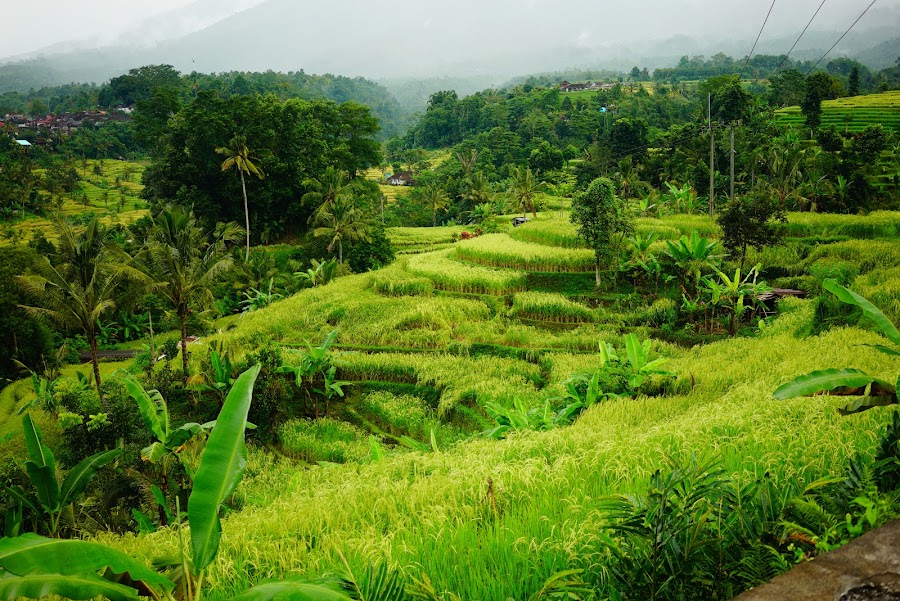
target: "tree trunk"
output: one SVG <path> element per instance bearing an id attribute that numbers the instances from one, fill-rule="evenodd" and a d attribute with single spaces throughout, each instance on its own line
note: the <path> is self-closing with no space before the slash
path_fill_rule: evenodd
<path id="1" fill-rule="evenodd" d="M 598 256 L 595 260 L 595 284 L 596 288 L 600 289 L 601 281 L 600 270 L 601 264 Z"/>
<path id="2" fill-rule="evenodd" d="M 244 201 L 245 215 L 246 239 L 246 256 L 245 260 L 249 261 L 250 245 L 250 232 L 249 215 L 248 202 L 245 181 L 243 170 L 239 170 L 241 177 L 242 188 Z"/>
<path id="3" fill-rule="evenodd" d="M 179 317 L 181 328 L 181 347 L 183 370 L 183 383 L 186 387 L 188 378 L 188 354 L 187 345 L 186 322 L 186 310 L 179 311 Z"/>
<path id="4" fill-rule="evenodd" d="M 339 265 L 343 263 L 342 240 L 338 240 L 339 261 Z"/>
<path id="5" fill-rule="evenodd" d="M 436 211 L 437 211 L 436 207 L 434 208 L 433 209 L 433 227 L 436 227 Z"/>
<path id="6" fill-rule="evenodd" d="M 91 355 L 91 360 L 96 387 L 101 400 L 103 399 L 101 391 L 101 377 L 99 368 L 98 351 L 96 336 L 93 332 L 87 332 Z"/>

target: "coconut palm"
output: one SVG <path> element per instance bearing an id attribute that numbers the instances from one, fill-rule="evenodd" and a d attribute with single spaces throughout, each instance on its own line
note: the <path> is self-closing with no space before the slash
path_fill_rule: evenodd
<path id="1" fill-rule="evenodd" d="M 315 228 L 313 232 L 315 237 L 325 237 L 330 238 L 327 250 L 330 254 L 337 245 L 339 263 L 343 263 L 343 244 L 345 240 L 349 242 L 360 241 L 371 242 L 371 227 L 362 211 L 354 205 L 353 198 L 346 196 L 338 196 L 331 208 L 324 208 L 316 213 Z"/>
<path id="2" fill-rule="evenodd" d="M 542 193 L 546 190 L 547 184 L 543 182 L 538 183 L 533 173 L 530 168 L 521 167 L 517 167 L 514 172 L 510 184 L 509 193 L 513 201 L 523 213 L 523 217 L 530 210 L 536 219 L 536 206 L 535 201 L 538 194 Z"/>
<path id="3" fill-rule="evenodd" d="M 328 166 L 322 174 L 319 179 L 304 179 L 303 186 L 311 190 L 302 196 L 302 201 L 304 205 L 308 204 L 315 209 L 309 219 L 309 223 L 316 222 L 318 212 L 327 212 L 332 210 L 337 199 L 350 193 L 352 184 L 347 172 Z"/>
<path id="4" fill-rule="evenodd" d="M 437 212 L 445 209 L 450 205 L 450 200 L 445 191 L 435 182 L 430 182 L 424 190 L 424 199 L 428 207 L 431 208 L 433 227 L 436 227 Z"/>
<path id="5" fill-rule="evenodd" d="M 212 232 L 204 232 L 192 211 L 186 212 L 178 208 L 169 208 L 164 210 L 155 218 L 144 255 L 143 268 L 154 279 L 153 289 L 172 306 L 180 324 L 183 376 L 186 384 L 188 376 L 187 320 L 190 313 L 194 308 L 211 306 L 214 300 L 211 287 L 222 274 L 232 267 L 233 259 L 227 252 L 227 243 L 239 241 L 243 233 L 237 224 L 220 225 Z"/>
<path id="6" fill-rule="evenodd" d="M 245 173 L 254 175 L 263 181 L 265 174 L 254 162 L 259 160 L 248 147 L 244 136 L 235 135 L 226 147 L 219 147 L 215 149 L 216 153 L 226 157 L 221 166 L 223 172 L 233 168 L 237 170 L 240 176 L 243 194 L 245 214 L 246 242 L 246 259 L 249 259 L 250 251 L 250 230 L 248 200 L 246 188 Z"/>
<path id="7" fill-rule="evenodd" d="M 32 314 L 48 317 L 66 327 L 83 332 L 89 345 L 95 382 L 99 394 L 101 381 L 98 359 L 98 334 L 100 317 L 116 308 L 116 298 L 127 295 L 121 286 L 129 281 L 146 282 L 147 278 L 132 266 L 132 258 L 121 249 L 110 243 L 105 229 L 95 216 L 82 231 L 76 231 L 72 225 L 57 217 L 55 222 L 57 253 L 55 263 L 45 256 L 37 261 L 31 273 L 18 277 L 21 284 L 39 299 L 40 307 L 26 306 L 22 308 Z"/>

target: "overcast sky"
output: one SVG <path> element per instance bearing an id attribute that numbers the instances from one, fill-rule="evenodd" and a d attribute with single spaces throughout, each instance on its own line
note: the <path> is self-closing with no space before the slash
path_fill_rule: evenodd
<path id="1" fill-rule="evenodd" d="M 379 47 L 400 43 L 405 36 L 417 49 L 403 48 L 406 53 L 420 54 L 423 60 L 433 60 L 426 47 L 443 33 L 464 42 L 467 29 L 483 44 L 486 36 L 495 45 L 514 53 L 523 43 L 532 49 L 559 39 L 578 47 L 601 47 L 614 42 L 639 55 L 642 41 L 661 40 L 680 34 L 692 35 L 699 42 L 719 42 L 753 40 L 771 4 L 770 0 L 496 0 L 458 0 L 450 4 L 444 0 L 385 0 L 377 5 L 370 0 L 270 0 L 284 7 L 274 20 L 291 22 L 286 31 L 273 24 L 273 36 L 280 30 L 285 37 L 314 38 L 323 31 L 319 24 L 323 19 L 340 22 L 342 26 L 316 42 L 319 51 L 345 60 L 347 52 L 362 58 L 349 41 L 362 35 L 385 36 L 385 24 L 393 23 L 393 39 L 377 38 Z M 0 0 L 0 12 L 5 22 L 0 41 L 0 58 L 33 52 L 55 44 L 81 40 L 81 46 L 120 44 L 144 46 L 194 31 L 265 0 L 27 0 L 27 8 L 18 0 Z M 798 34 L 820 4 L 820 0 L 777 0 L 761 43 L 763 48 L 767 39 Z M 843 31 L 868 5 L 871 0 L 828 0 L 811 30 Z M 900 27 L 900 0 L 879 0 L 857 27 L 858 31 L 873 27 Z M 465 43 L 451 53 L 464 52 Z M 279 41 L 269 38 L 261 46 Z"/>

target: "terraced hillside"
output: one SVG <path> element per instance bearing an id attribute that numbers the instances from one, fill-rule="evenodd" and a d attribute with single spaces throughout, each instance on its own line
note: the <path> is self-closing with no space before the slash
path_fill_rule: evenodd
<path id="1" fill-rule="evenodd" d="M 203 370 L 209 346 L 229 349 L 235 362 L 277 352 L 286 364 L 299 360 L 299 351 L 337 331 L 335 367 L 348 395 L 333 403 L 325 420 L 286 419 L 272 445 L 252 448 L 247 473 L 229 504 L 219 556 L 209 569 L 207 599 L 226 599 L 263 579 L 330 574 L 349 566 L 356 572 L 373 563 L 386 563 L 409 579 L 431 584 L 437 599 L 529 599 L 556 573 L 572 569 L 599 584 L 612 557 L 606 528 L 609 496 L 643 494 L 653 473 L 674 463 L 717 461 L 738 490 L 765 481 L 787 499 L 822 478 L 841 476 L 855 452 L 871 459 L 890 413 L 878 410 L 843 418 L 836 411 L 842 399 L 820 397 L 774 402 L 772 389 L 803 372 L 849 364 L 884 378 L 896 377 L 896 360 L 862 345 L 883 340 L 867 329 L 840 327 L 807 339 L 816 318 L 816 301 L 786 301 L 779 316 L 749 336 L 690 347 L 663 341 L 671 299 L 593 289 L 593 274 L 585 272 L 584 251 L 566 217 L 551 213 L 510 231 L 459 242 L 455 228 L 396 229 L 388 234 L 408 251 L 389 267 L 374 272 L 343 277 L 228 322 L 192 350 L 192 369 Z M 841 266 L 846 283 L 884 291 L 879 303 L 897 299 L 900 258 L 896 212 L 865 216 L 790 215 L 789 244 L 751 257 L 764 262 L 773 277 L 814 288 Z M 627 334 L 652 339 L 648 359 L 664 359 L 665 375 L 651 375 L 639 394 L 598 402 L 572 425 L 542 432 L 523 429 L 498 442 L 477 434 L 495 427 L 495 408 L 540 412 L 548 399 L 565 395 L 572 375 L 595 373 L 609 347 L 624 356 Z M 179 533 L 164 527 L 155 533 L 97 536 L 101 540 L 146 560 L 178 553 Z M 653 249 L 694 230 L 712 234 L 717 227 L 704 216 L 680 216 L 639 220 L 638 232 L 659 235 Z M 0 394 L 0 408 L 20 403 Z M 268 402 L 260 392 L 253 403 Z"/>
<path id="2" fill-rule="evenodd" d="M 882 124 L 886 129 L 900 132 L 900 91 L 896 91 L 823 101 L 822 106 L 822 125 L 833 125 L 842 131 L 860 132 L 868 126 L 875 124 Z M 804 119 L 799 106 L 792 106 L 780 110 L 776 113 L 781 123 L 792 125 L 803 125 Z"/>
<path id="3" fill-rule="evenodd" d="M 107 160 L 102 161 L 88 160 L 78 163 L 78 174 L 82 180 L 71 193 L 64 194 L 62 198 L 61 213 L 70 218 L 87 218 L 92 215 L 101 215 L 101 221 L 106 225 L 119 224 L 127 225 L 148 214 L 145 202 L 139 197 L 143 186 L 140 181 L 146 164 L 138 162 Z M 29 239 L 34 231 L 41 231 L 49 238 L 53 238 L 53 228 L 50 220 L 38 217 L 32 217 L 13 225 L 6 241 L 18 239 L 25 240 Z M 42 175 L 41 169 L 36 171 L 38 177 Z M 0 238 L 0 245 L 5 242 Z M 50 194 L 44 191 L 44 195 Z"/>

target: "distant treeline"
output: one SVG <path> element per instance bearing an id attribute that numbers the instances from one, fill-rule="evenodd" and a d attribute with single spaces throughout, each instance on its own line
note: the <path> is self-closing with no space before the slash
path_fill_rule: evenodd
<path id="1" fill-rule="evenodd" d="M 132 106 L 143 100 L 149 100 L 157 89 L 169 89 L 174 91 L 182 103 L 188 102 L 204 91 L 213 91 L 223 98 L 242 95 L 274 95 L 283 100 L 295 98 L 331 100 L 340 103 L 351 100 L 368 106 L 381 123 L 381 136 L 388 137 L 402 133 L 408 124 L 409 114 L 384 87 L 370 80 L 331 75 L 310 75 L 302 71 L 285 73 L 267 72 L 235 72 L 208 74 L 199 73 L 181 74 L 169 65 L 151 65 L 134 69 L 100 86 L 93 84 L 72 84 L 42 88 L 25 92 L 6 92 L 0 95 L 0 116 L 9 113 L 22 113 L 30 115 L 42 115 L 121 106 Z M 11 72 L 17 73 L 12 64 L 0 68 L 0 80 Z"/>
<path id="2" fill-rule="evenodd" d="M 784 55 L 755 55 L 747 62 L 745 58 L 735 59 L 720 52 L 708 59 L 701 55 L 695 56 L 682 56 L 677 65 L 670 68 L 658 68 L 653 71 L 652 76 L 653 81 L 674 83 L 689 80 L 703 80 L 712 77 L 742 73 L 745 79 L 768 79 L 786 70 L 795 70 L 806 74 L 816 66 L 814 61 L 795 61 Z M 856 60 L 845 58 L 838 58 L 819 66 L 831 75 L 847 79 L 855 66 L 859 71 L 861 91 L 874 91 L 883 84 L 892 89 L 900 84 L 900 58 L 895 66 L 875 72 Z"/>

